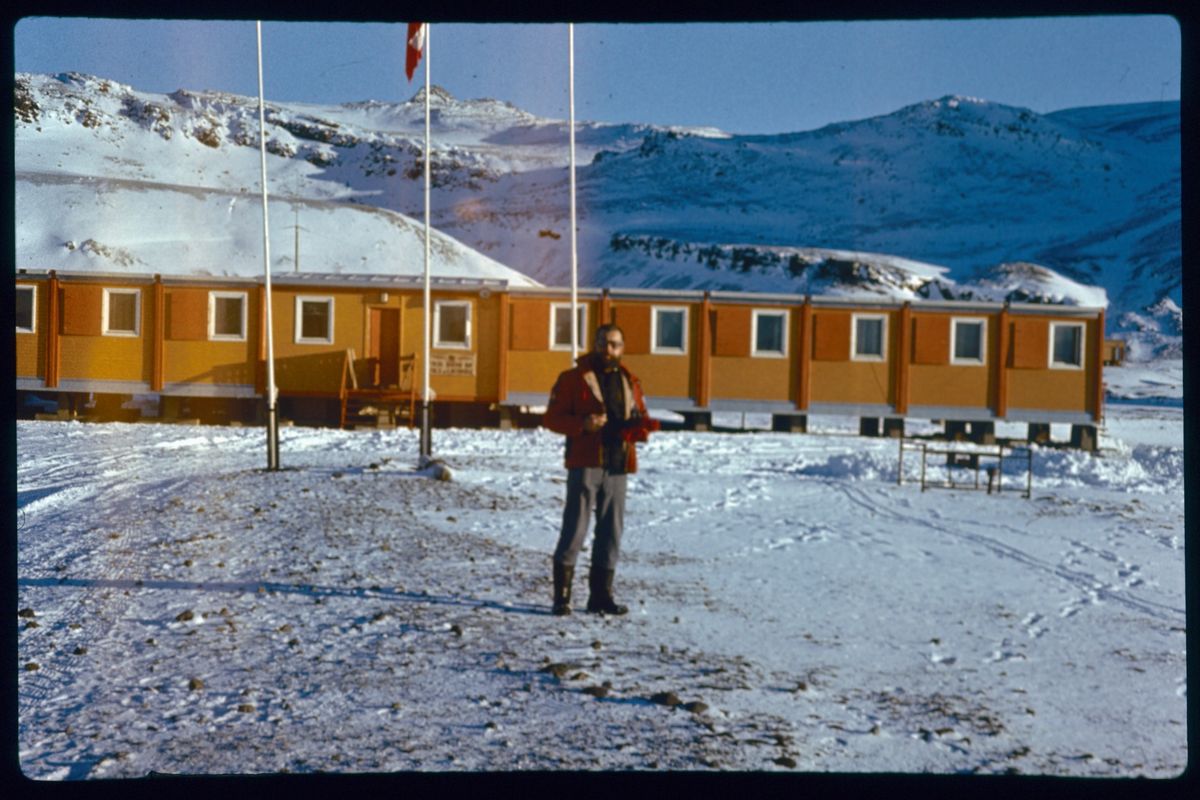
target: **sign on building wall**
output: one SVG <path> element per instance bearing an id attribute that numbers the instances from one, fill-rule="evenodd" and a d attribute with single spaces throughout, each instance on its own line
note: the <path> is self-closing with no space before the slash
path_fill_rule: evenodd
<path id="1" fill-rule="evenodd" d="M 476 355 L 472 352 L 462 354 L 432 354 L 430 358 L 430 371 L 432 375 L 447 376 L 460 376 L 473 377 L 476 373 Z"/>

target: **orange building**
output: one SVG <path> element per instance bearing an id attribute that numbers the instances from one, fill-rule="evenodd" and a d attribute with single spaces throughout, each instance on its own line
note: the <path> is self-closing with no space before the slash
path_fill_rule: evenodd
<path id="1" fill-rule="evenodd" d="M 803 430 L 808 414 L 841 414 L 864 419 L 863 431 L 902 431 L 904 418 L 936 419 L 983 430 L 996 421 L 1023 421 L 1042 430 L 1051 423 L 1073 423 L 1092 438 L 1103 411 L 1104 310 L 1077 307 L 964 302 L 869 300 L 777 294 L 586 288 L 578 292 L 580 352 L 588 351 L 591 334 L 601 322 L 614 321 L 625 331 L 627 364 L 641 378 L 650 406 L 676 411 L 700 425 L 714 411 L 771 412 L 780 429 Z M 162 415 L 261 419 L 267 352 L 265 291 L 258 279 L 41 273 L 17 273 L 17 390 L 60 397 L 60 407 L 81 407 L 84 397 L 159 396 Z M 337 425 L 348 386 L 394 400 L 399 390 L 421 395 L 424 312 L 420 278 L 299 274 L 273 280 L 271 307 L 276 384 L 284 417 Z M 543 406 L 556 376 L 571 363 L 571 299 L 567 289 L 512 287 L 502 280 L 434 279 L 432 286 L 430 377 L 436 424 L 504 424 L 520 409 Z"/>

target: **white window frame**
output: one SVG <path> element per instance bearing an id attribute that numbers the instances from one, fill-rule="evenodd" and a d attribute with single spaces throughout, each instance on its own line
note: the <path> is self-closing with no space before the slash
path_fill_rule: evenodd
<path id="1" fill-rule="evenodd" d="M 752 309 L 751 338 L 751 353 L 752 357 L 773 358 L 786 358 L 788 353 L 789 327 L 789 312 L 785 309 Z M 761 317 L 781 317 L 783 321 L 782 330 L 781 351 L 769 350 L 759 351 L 758 346 L 758 322 Z"/>
<path id="2" fill-rule="evenodd" d="M 556 342 L 555 335 L 557 330 L 556 319 L 559 310 L 565 310 L 569 319 L 571 303 L 552 303 L 551 306 L 549 339 L 550 343 L 550 349 L 556 351 L 571 351 L 572 347 L 569 342 L 564 344 Z M 588 351 L 587 336 L 588 306 L 581 302 L 578 306 L 581 317 L 577 334 L 579 341 L 579 351 Z"/>
<path id="3" fill-rule="evenodd" d="M 473 305 L 470 300 L 435 301 L 433 312 L 433 340 L 432 347 L 441 349 L 470 350 L 472 337 Z M 440 322 L 442 309 L 450 307 L 466 307 L 465 342 L 443 341 L 440 336 Z"/>
<path id="4" fill-rule="evenodd" d="M 651 306 L 651 322 L 650 341 L 652 354 L 686 355 L 689 335 L 689 310 L 687 306 Z M 659 346 L 657 336 L 660 312 L 682 313 L 682 326 L 681 347 L 667 347 Z"/>
<path id="5" fill-rule="evenodd" d="M 851 318 L 850 357 L 852 361 L 886 362 L 888 349 L 888 315 L 883 313 L 853 313 Z M 859 320 L 878 320 L 882 322 L 880 339 L 881 349 L 881 354 L 877 355 L 871 354 L 859 354 L 857 350 L 857 329 Z"/>
<path id="6" fill-rule="evenodd" d="M 987 332 L 988 322 L 986 318 L 980 317 L 951 317 L 950 354 L 950 363 L 954 365 L 979 366 L 986 364 L 987 342 Z M 981 327 L 980 344 L 980 354 L 978 358 L 957 357 L 957 327 L 959 323 L 977 324 Z"/>
<path id="7" fill-rule="evenodd" d="M 1086 356 L 1086 343 L 1085 339 L 1086 325 L 1081 322 L 1050 322 L 1048 364 L 1051 369 L 1083 370 Z M 1055 347 L 1056 331 L 1060 328 L 1074 328 L 1078 330 L 1078 363 L 1068 363 L 1055 360 Z"/>
<path id="8" fill-rule="evenodd" d="M 335 305 L 333 296 L 296 295 L 294 309 L 294 340 L 296 344 L 332 344 L 334 340 L 335 320 Z M 324 337 L 303 337 L 303 305 L 307 303 L 325 303 L 328 307 L 328 335 Z"/>
<path id="9" fill-rule="evenodd" d="M 136 288 L 114 288 L 104 287 L 103 291 L 102 306 L 102 335 L 107 336 L 136 338 L 140 336 L 141 322 L 141 290 Z M 133 331 L 125 330 L 114 330 L 109 328 L 110 316 L 110 300 L 113 295 L 133 295 L 135 299 L 134 320 L 134 327 Z"/>
<path id="10" fill-rule="evenodd" d="M 37 285 L 17 285 L 16 292 L 28 291 L 31 295 L 31 306 L 30 327 L 15 326 L 16 333 L 37 333 Z"/>
<path id="11" fill-rule="evenodd" d="M 208 339 L 215 341 L 246 341 L 248 313 L 248 292 L 214 290 L 209 292 L 208 313 Z M 220 334 L 216 332 L 216 308 L 218 299 L 237 299 L 241 301 L 240 334 Z"/>

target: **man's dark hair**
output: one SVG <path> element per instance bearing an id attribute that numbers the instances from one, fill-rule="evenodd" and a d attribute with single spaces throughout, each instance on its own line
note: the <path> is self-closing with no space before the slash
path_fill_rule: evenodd
<path id="1" fill-rule="evenodd" d="M 593 341 L 593 345 L 594 349 L 601 349 L 602 344 L 606 341 L 608 333 L 614 331 L 620 333 L 623 341 L 625 337 L 622 329 L 616 323 L 608 323 L 602 325 L 597 328 Z"/>

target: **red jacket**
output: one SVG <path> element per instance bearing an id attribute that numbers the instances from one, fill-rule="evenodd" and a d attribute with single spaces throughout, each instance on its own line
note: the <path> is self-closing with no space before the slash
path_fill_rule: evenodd
<path id="1" fill-rule="evenodd" d="M 543 418 L 543 425 L 553 431 L 567 436 L 565 460 L 566 468 L 602 466 L 602 431 L 584 432 L 584 422 L 589 415 L 606 413 L 599 381 L 594 369 L 593 355 L 589 353 L 578 358 L 576 367 L 560 374 L 551 392 L 547 410 Z M 620 369 L 623 380 L 625 405 L 624 419 L 626 423 L 622 435 L 627 474 L 636 472 L 637 463 L 635 442 L 647 440 L 649 432 L 660 428 L 658 421 L 649 419 L 640 382 L 623 364 Z"/>

